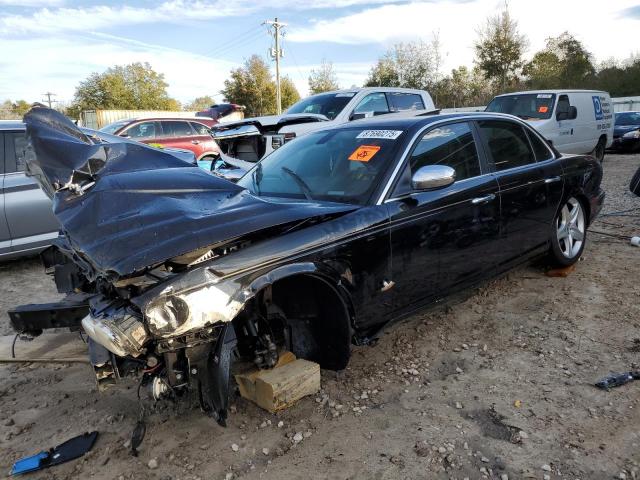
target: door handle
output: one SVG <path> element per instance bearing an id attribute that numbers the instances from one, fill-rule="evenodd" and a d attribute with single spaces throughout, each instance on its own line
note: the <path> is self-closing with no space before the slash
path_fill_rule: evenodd
<path id="1" fill-rule="evenodd" d="M 545 184 L 550 184 L 561 181 L 561 177 L 560 176 L 556 176 L 554 177 L 546 178 L 544 181 Z"/>
<path id="2" fill-rule="evenodd" d="M 490 194 L 483 197 L 478 197 L 471 200 L 472 205 L 479 205 L 488 203 L 492 201 L 496 198 L 495 194 Z"/>
<path id="3" fill-rule="evenodd" d="M 200 141 L 196 140 L 192 140 L 191 143 L 195 145 L 201 144 L 200 143 Z"/>

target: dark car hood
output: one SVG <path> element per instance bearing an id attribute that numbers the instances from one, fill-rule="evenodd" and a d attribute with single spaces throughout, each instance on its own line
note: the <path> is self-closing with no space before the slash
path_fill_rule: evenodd
<path id="1" fill-rule="evenodd" d="M 621 136 L 628 132 L 636 130 L 640 130 L 640 125 L 615 125 L 614 128 L 614 136 L 617 137 Z"/>
<path id="2" fill-rule="evenodd" d="M 354 210 L 354 206 L 340 204 L 268 200 L 256 197 L 246 190 L 158 149 L 131 142 L 96 144 L 60 113 L 46 108 L 34 108 L 26 115 L 27 133 L 35 154 L 27 159 L 28 171 L 54 198 L 54 212 L 60 223 L 68 245 L 93 270 L 87 273 L 90 279 L 100 275 L 112 276 L 126 276 L 203 247 L 241 238 L 248 234 L 318 216 L 332 216 Z"/>
<path id="3" fill-rule="evenodd" d="M 277 129 L 285 125 L 303 123 L 329 121 L 325 115 L 306 113 L 304 114 L 286 114 L 247 118 L 240 121 L 222 123 L 217 125 L 212 128 L 213 131 L 218 131 L 231 130 L 241 126 L 250 125 L 256 126 L 259 130 L 268 129 Z"/>

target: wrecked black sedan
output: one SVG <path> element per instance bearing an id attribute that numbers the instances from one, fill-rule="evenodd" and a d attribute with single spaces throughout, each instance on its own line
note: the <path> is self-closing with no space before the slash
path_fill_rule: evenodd
<path id="1" fill-rule="evenodd" d="M 348 363 L 351 344 L 366 344 L 386 323 L 543 253 L 556 265 L 569 266 L 578 260 L 585 246 L 587 227 L 603 206 L 602 168 L 592 157 L 559 155 L 537 132 L 514 116 L 480 113 L 394 119 L 370 119 L 311 133 L 272 152 L 234 185 L 162 151 L 138 144 L 96 142 L 52 109 L 36 108 L 24 118 L 35 154 L 28 162 L 28 170 L 54 199 L 54 212 L 62 227 L 62 235 L 43 257 L 60 290 L 70 294 L 62 304 L 21 306 L 10 313 L 16 330 L 36 334 L 44 328 L 81 325 L 90 338 L 90 354 L 99 385 L 111 384 L 124 375 L 139 372 L 155 398 L 177 397 L 189 391 L 197 393 L 203 409 L 223 424 L 226 416 L 230 365 L 237 359 L 249 360 L 261 368 L 272 368 L 285 348 L 328 369 L 343 369 Z"/>

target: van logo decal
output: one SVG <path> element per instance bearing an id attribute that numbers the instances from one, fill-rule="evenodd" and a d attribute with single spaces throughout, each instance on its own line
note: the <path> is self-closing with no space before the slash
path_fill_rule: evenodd
<path id="1" fill-rule="evenodd" d="M 592 96 L 592 99 L 594 107 L 595 119 L 598 120 L 602 120 L 604 117 L 604 115 L 601 103 L 600 98 L 599 96 Z"/>

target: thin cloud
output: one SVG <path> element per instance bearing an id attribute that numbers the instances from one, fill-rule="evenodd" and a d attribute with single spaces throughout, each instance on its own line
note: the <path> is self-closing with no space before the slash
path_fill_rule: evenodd
<path id="1" fill-rule="evenodd" d="M 148 8 L 125 5 L 100 5 L 81 7 L 43 8 L 29 14 L 16 14 L 0 15 L 0 34 L 6 35 L 27 34 L 49 34 L 60 32 L 99 30 L 138 24 L 171 23 L 177 24 L 186 22 L 203 21 L 219 18 L 245 16 L 266 9 L 265 4 L 251 0 L 201 0 L 193 2 L 182 0 L 167 0 L 152 8 Z M 336 9 L 364 5 L 376 5 L 402 0 L 319 0 L 311 4 L 292 0 L 281 0 L 269 4 L 269 11 L 292 9 L 296 11 L 314 9 Z M 64 0 L 54 0 L 50 3 L 40 0 L 26 0 L 34 5 L 62 4 Z M 2 2 L 16 2 L 16 0 L 0 0 Z"/>

